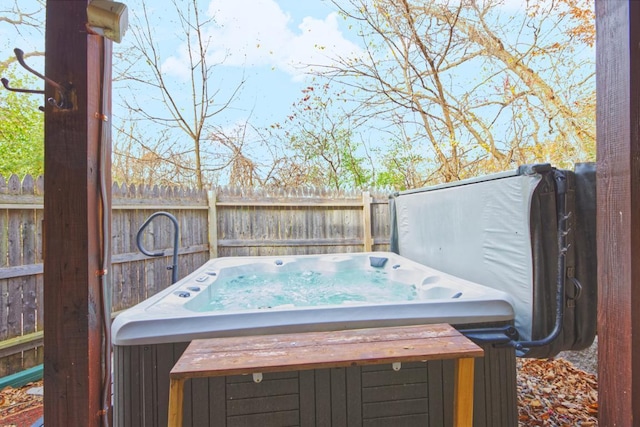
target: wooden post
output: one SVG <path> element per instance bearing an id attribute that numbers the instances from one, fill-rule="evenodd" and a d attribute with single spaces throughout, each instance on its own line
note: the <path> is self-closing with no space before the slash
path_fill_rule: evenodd
<path id="1" fill-rule="evenodd" d="M 169 401 L 168 410 L 168 426 L 178 427 L 182 427 L 183 423 L 183 411 L 184 389 L 185 378 L 171 378 L 170 381 Z"/>
<path id="2" fill-rule="evenodd" d="M 364 234 L 363 238 L 364 242 L 364 252 L 370 252 L 373 250 L 373 246 L 371 212 L 372 197 L 368 191 L 364 191 L 362 195 L 363 211 L 363 226 Z"/>
<path id="3" fill-rule="evenodd" d="M 597 224 L 599 300 L 598 304 L 599 426 L 639 426 L 640 422 L 640 359 L 637 354 L 640 347 L 640 309 L 637 304 L 640 299 L 640 78 L 640 1 L 600 0 L 596 2 L 597 88 Z"/>
<path id="4" fill-rule="evenodd" d="M 208 191 L 207 194 L 209 210 L 208 211 L 208 229 L 209 251 L 210 259 L 218 258 L 218 246 L 217 223 L 217 212 L 216 203 L 217 195 L 215 191 Z"/>
<path id="5" fill-rule="evenodd" d="M 473 426 L 474 370 L 475 362 L 475 358 L 461 358 L 456 360 L 455 377 L 454 412 L 454 427 L 465 426 Z"/>
<path id="6" fill-rule="evenodd" d="M 45 75 L 57 83 L 72 84 L 73 90 L 67 94 L 73 105 L 73 109 L 59 109 L 46 102 L 45 123 L 45 191 L 44 214 L 46 231 L 44 269 L 44 382 L 46 391 L 44 398 L 44 419 L 47 426 L 99 426 L 102 414 L 101 394 L 102 384 L 101 362 L 102 330 L 101 320 L 100 269 L 101 240 L 100 235 L 101 214 L 110 215 L 110 202 L 101 211 L 99 203 L 99 137 L 103 113 L 110 121 L 110 108 L 103 112 L 100 103 L 102 58 L 111 58 L 103 52 L 103 46 L 110 52 L 110 43 L 97 36 L 88 35 L 85 27 L 87 0 L 47 0 L 46 5 L 46 48 Z M 106 165 L 103 171 L 109 192 L 111 187 L 110 146 L 105 156 Z M 109 82 L 103 90 L 110 103 L 110 61 L 104 67 Z M 46 98 L 56 98 L 56 90 L 50 85 L 46 85 Z M 110 239 L 110 229 L 105 237 Z"/>

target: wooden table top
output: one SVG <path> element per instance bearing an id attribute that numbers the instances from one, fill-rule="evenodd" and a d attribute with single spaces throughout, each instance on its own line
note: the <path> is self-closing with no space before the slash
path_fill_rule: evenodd
<path id="1" fill-rule="evenodd" d="M 239 337 L 200 339 L 192 341 L 171 372 L 171 379 L 220 376 L 272 372 L 403 362 L 482 357 L 484 353 L 482 349 L 448 324 L 423 325 L 320 332 L 309 332 Z"/>

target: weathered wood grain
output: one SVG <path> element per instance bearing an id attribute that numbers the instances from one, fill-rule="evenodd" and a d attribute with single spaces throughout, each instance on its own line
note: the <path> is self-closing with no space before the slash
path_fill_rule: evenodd
<path id="1" fill-rule="evenodd" d="M 639 345 L 640 311 L 637 306 L 640 296 L 640 199 L 640 89 L 640 49 L 640 1 L 603 0 L 596 2 L 596 49 L 598 54 L 596 62 L 597 96 L 597 248 L 598 270 L 598 348 L 599 424 L 605 426 L 625 426 L 640 425 L 640 360 L 637 356 Z"/>

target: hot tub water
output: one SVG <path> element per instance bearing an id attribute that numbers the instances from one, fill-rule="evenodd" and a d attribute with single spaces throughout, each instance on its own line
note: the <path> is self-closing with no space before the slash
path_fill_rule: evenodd
<path id="1" fill-rule="evenodd" d="M 261 309 L 283 307 L 307 307 L 346 304 L 371 303 L 382 303 L 392 301 L 414 301 L 418 296 L 418 289 L 415 283 L 403 283 L 390 279 L 387 272 L 380 270 L 349 270 L 328 272 L 309 270 L 298 272 L 294 271 L 284 272 L 266 272 L 254 274 L 246 274 L 235 277 L 219 278 L 203 292 L 187 303 L 185 307 L 197 312 L 231 310 Z"/>

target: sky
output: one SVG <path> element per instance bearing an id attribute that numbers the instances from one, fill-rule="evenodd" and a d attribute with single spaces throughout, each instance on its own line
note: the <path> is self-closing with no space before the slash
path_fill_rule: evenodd
<path id="1" fill-rule="evenodd" d="M 342 18 L 329 0 L 198 0 L 207 17 L 215 18 L 215 25 L 208 26 L 205 31 L 211 41 L 208 57 L 209 63 L 219 63 L 212 84 L 223 92 L 233 89 L 243 78 L 245 82 L 232 105 L 215 118 L 215 125 L 229 130 L 248 121 L 257 128 L 266 128 L 275 123 L 284 121 L 291 112 L 291 106 L 303 96 L 301 91 L 312 82 L 305 64 L 329 65 L 336 56 L 362 55 L 361 42 L 347 21 Z M 188 73 L 186 47 L 179 36 L 181 31 L 170 0 L 145 0 L 146 5 L 154 19 L 152 23 L 154 38 L 160 48 L 163 71 L 167 78 L 177 83 L 185 83 Z M 14 47 L 19 47 L 26 51 L 43 50 L 44 32 L 23 31 L 18 32 L 0 21 L 0 60 L 10 56 Z M 127 114 L 121 107 L 123 98 L 132 97 L 130 92 L 120 90 L 119 85 L 114 84 L 114 127 L 119 117 Z M 128 7 L 131 24 L 142 14 L 142 0 L 122 0 Z M 523 11 L 526 0 L 505 0 L 504 11 L 508 13 Z M 126 53 L 133 39 L 131 27 L 120 44 L 114 44 L 114 51 Z M 34 8 L 37 0 L 19 0 L 20 7 L 27 11 Z M 44 69 L 43 60 L 34 58 L 28 61 L 36 69 Z M 147 102 L 145 109 L 162 108 L 160 104 Z"/>
<path id="2" fill-rule="evenodd" d="M 199 0 L 199 5 L 209 18 L 215 16 L 215 25 L 208 25 L 205 30 L 210 42 L 208 57 L 209 64 L 218 63 L 211 86 L 216 90 L 220 89 L 219 99 L 225 100 L 230 91 L 243 79 L 244 83 L 230 107 L 214 117 L 211 123 L 229 134 L 247 122 L 251 124 L 249 139 L 255 141 L 260 139 L 255 128 L 262 132 L 273 124 L 283 122 L 291 113 L 292 105 L 303 97 L 302 90 L 311 83 L 304 64 L 330 64 L 330 55 L 347 56 L 360 51 L 357 38 L 327 0 Z M 153 35 L 162 59 L 162 69 L 168 80 L 180 84 L 188 84 L 187 51 L 171 0 L 146 0 L 145 4 L 152 19 Z M 0 61 L 13 55 L 12 51 L 16 46 L 27 52 L 36 50 L 44 51 L 44 30 L 36 31 L 22 28 L 19 32 L 0 21 Z M 161 102 L 145 99 L 145 93 L 133 94 L 116 82 L 113 86 L 113 116 L 111 122 L 115 131 L 128 117 L 128 111 L 122 106 L 124 101 L 136 97 L 146 111 L 155 115 L 168 116 Z M 143 16 L 142 0 L 119 0 L 127 5 L 130 25 L 121 43 L 114 43 L 114 53 L 126 53 L 134 39 L 133 24 Z M 269 156 L 262 148 L 262 144 L 257 142 L 245 147 L 245 153 L 260 161 L 268 162 Z M 37 10 L 37 0 L 19 0 L 18 4 L 23 11 Z M 29 58 L 27 62 L 36 70 L 44 70 L 44 58 Z M 157 126 L 147 122 L 143 132 L 151 139 L 156 139 Z M 178 92 L 186 109 L 191 104 L 187 91 Z M 117 132 L 113 132 L 114 144 L 126 140 Z M 114 59 L 114 78 L 120 65 L 116 55 Z M 188 138 L 183 134 L 177 134 L 179 138 Z M 44 14 L 39 18 L 44 21 Z"/>
<path id="3" fill-rule="evenodd" d="M 222 86 L 233 86 L 242 74 L 246 81 L 234 105 L 219 118 L 228 126 L 250 119 L 259 126 L 281 121 L 289 114 L 291 105 L 302 97 L 301 90 L 311 82 L 305 64 L 327 65 L 331 63 L 331 57 L 361 54 L 360 41 L 348 24 L 337 12 L 334 6 L 327 0 L 206 0 L 200 4 L 209 16 L 215 16 L 216 24 L 207 28 L 211 42 L 209 60 L 221 62 L 218 75 Z M 163 60 L 163 70 L 169 77 L 179 81 L 185 79 L 188 74 L 185 45 L 179 42 L 173 8 L 169 0 L 146 1 L 154 18 L 154 34 L 160 47 Z M 24 30 L 18 32 L 6 25 L 0 25 L 0 46 L 3 58 L 10 56 L 13 48 L 18 46 L 25 51 L 44 50 L 44 33 Z M 122 0 L 128 7 L 130 21 L 141 15 L 143 0 Z M 132 37 L 129 30 L 121 44 L 114 44 L 114 50 L 126 51 Z M 19 0 L 20 7 L 26 11 L 34 10 L 37 0 Z M 515 10 L 522 7 L 523 0 L 506 0 L 505 8 Z M 30 59 L 33 68 L 44 67 L 42 60 Z M 115 105 L 118 97 L 127 95 L 114 93 Z"/>
<path id="4" fill-rule="evenodd" d="M 233 106 L 219 118 L 229 126 L 248 119 L 260 126 L 282 121 L 289 113 L 291 105 L 302 96 L 300 91 L 311 82 L 304 64 L 329 65 L 333 56 L 361 55 L 360 41 L 348 24 L 337 12 L 328 0 L 206 0 L 199 4 L 208 16 L 215 16 L 216 24 L 206 28 L 211 41 L 209 60 L 222 62 L 218 72 L 221 86 L 233 86 L 241 75 L 247 80 Z M 178 81 L 185 79 L 188 73 L 185 47 L 179 40 L 174 10 L 169 0 L 155 0 L 145 3 L 154 17 L 154 35 L 161 49 L 164 73 Z M 8 26 L 0 24 L 2 58 L 8 57 L 15 46 L 27 52 L 36 49 L 43 50 L 44 34 L 31 31 L 22 31 L 18 33 Z M 143 0 L 122 0 L 128 7 L 131 23 L 141 14 Z M 519 10 L 525 0 L 505 0 L 505 10 Z M 119 45 L 115 43 L 114 50 L 126 51 L 132 37 L 130 31 Z M 34 9 L 37 0 L 19 0 L 20 7 L 27 11 Z M 35 67 L 43 67 L 42 61 L 36 59 L 29 62 Z M 127 95 L 114 93 L 115 105 L 119 96 Z"/>
<path id="5" fill-rule="evenodd" d="M 212 82 L 214 86 L 235 87 L 242 77 L 246 80 L 232 107 L 216 118 L 220 125 L 229 127 L 249 119 L 255 126 L 264 127 L 283 120 L 290 113 L 291 105 L 302 97 L 301 90 L 311 82 L 306 64 L 316 64 L 325 65 L 331 63 L 331 55 L 347 56 L 360 53 L 357 37 L 349 31 L 348 26 L 329 3 L 321 0 L 211 0 L 205 8 L 209 17 L 215 17 L 216 25 L 207 26 L 206 31 L 210 41 L 208 60 L 210 64 L 218 63 L 215 74 L 220 82 Z M 167 20 L 155 21 L 159 44 L 162 49 L 162 68 L 166 75 L 179 81 L 186 81 L 189 72 L 186 46 L 180 42 L 174 32 L 179 30 L 167 15 Z M 127 4 L 133 21 L 134 15 L 141 13 L 140 0 L 129 0 Z M 165 1 L 152 3 L 152 8 L 159 8 L 161 4 L 170 2 Z M 127 47 L 125 39 L 121 46 L 114 46 L 115 50 Z M 172 6 L 167 6 L 166 11 L 172 10 Z M 156 16 L 157 9 L 151 13 Z"/>
<path id="6" fill-rule="evenodd" d="M 200 3 L 210 17 L 215 15 L 217 25 L 210 26 L 207 31 L 211 41 L 209 62 L 221 61 L 221 80 L 225 81 L 242 73 L 247 80 L 236 104 L 224 120 L 231 121 L 240 121 L 249 116 L 262 123 L 277 121 L 285 117 L 291 104 L 301 97 L 301 90 L 310 82 L 304 74 L 303 64 L 328 64 L 330 54 L 345 55 L 359 51 L 354 34 L 348 34 L 347 25 L 328 2 L 321 0 L 210 0 L 208 4 Z M 153 23 L 163 59 L 163 70 L 170 78 L 183 79 L 187 76 L 186 47 L 177 40 L 176 33 L 179 29 L 172 18 L 173 8 L 169 0 L 156 0 L 146 4 L 156 19 Z M 23 29 L 19 32 L 0 22 L 2 58 L 11 57 L 13 48 L 18 47 L 25 51 L 44 50 L 44 34 Z M 125 0 L 131 22 L 142 13 L 142 0 Z M 35 8 L 36 0 L 19 0 L 20 7 L 27 12 Z M 114 44 L 114 51 L 126 50 L 131 36 L 130 32 L 124 36 L 122 44 Z M 41 70 L 44 66 L 42 60 L 30 59 L 29 64 Z"/>

